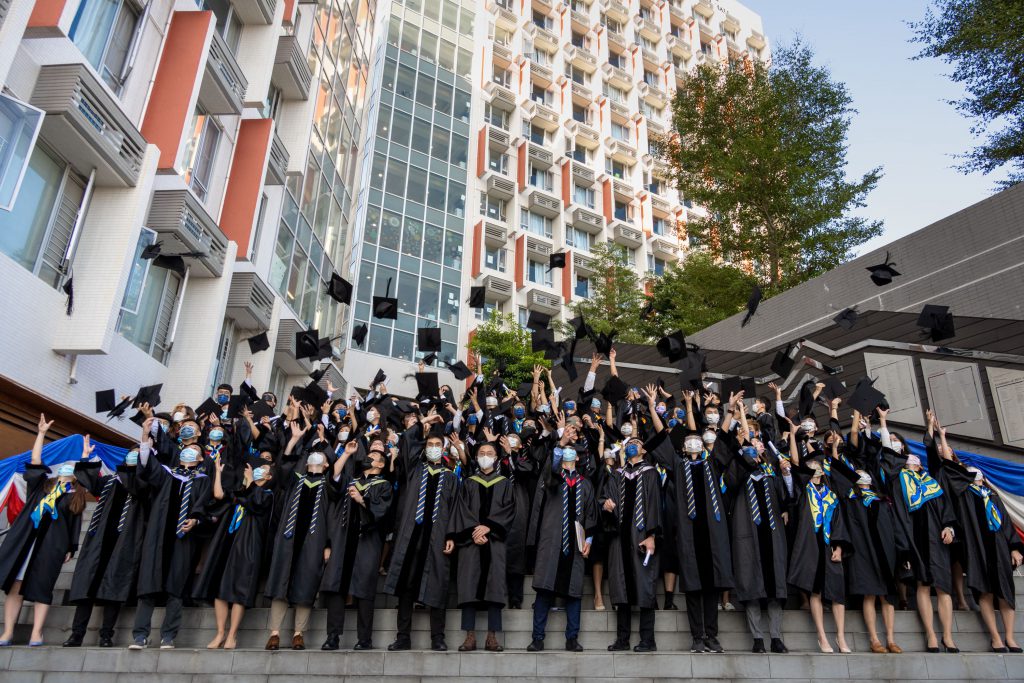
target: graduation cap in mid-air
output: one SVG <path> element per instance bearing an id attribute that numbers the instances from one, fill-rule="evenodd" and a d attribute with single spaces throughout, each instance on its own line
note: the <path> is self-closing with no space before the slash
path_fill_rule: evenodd
<path id="1" fill-rule="evenodd" d="M 151 408 L 155 408 L 162 400 L 160 394 L 163 384 L 148 385 L 141 388 L 133 400 L 132 407 L 136 408 L 146 402 Z"/>
<path id="2" fill-rule="evenodd" d="M 772 371 L 780 377 L 784 379 L 788 376 L 795 364 L 795 359 L 800 348 L 799 344 L 791 342 L 787 344 L 786 348 L 777 352 L 770 367 Z"/>
<path id="3" fill-rule="evenodd" d="M 416 373 L 415 378 L 417 384 L 418 396 L 432 398 L 438 396 L 439 392 L 438 372 L 423 372 L 421 373 Z"/>
<path id="4" fill-rule="evenodd" d="M 246 403 L 254 403 L 260 400 L 260 396 L 253 385 L 247 381 L 243 381 L 240 386 L 241 394 L 245 399 Z M 326 373 L 326 365 L 324 370 Z"/>
<path id="5" fill-rule="evenodd" d="M 700 350 L 690 352 L 682 360 L 680 366 L 680 387 L 685 390 L 690 389 L 699 390 L 703 390 L 702 376 L 704 361 L 704 352 Z"/>
<path id="6" fill-rule="evenodd" d="M 825 386 L 822 391 L 822 395 L 829 401 L 844 396 L 847 392 L 847 387 L 837 378 L 833 376 L 825 379 Z"/>
<path id="7" fill-rule="evenodd" d="M 851 408 L 857 411 L 862 415 L 869 415 L 880 405 L 885 405 L 885 395 L 880 391 L 874 388 L 873 381 L 867 378 L 863 378 L 858 383 L 853 393 L 847 401 Z"/>
<path id="8" fill-rule="evenodd" d="M 370 388 L 375 391 L 379 385 L 387 382 L 387 378 L 386 374 L 382 368 L 379 368 L 373 379 L 372 379 L 370 383 Z"/>
<path id="9" fill-rule="evenodd" d="M 114 389 L 95 391 L 95 412 L 99 413 L 111 411 L 116 407 L 116 393 Z"/>
<path id="10" fill-rule="evenodd" d="M 262 351 L 269 349 L 270 345 L 268 336 L 266 332 L 262 332 L 254 336 L 250 337 L 246 340 L 248 344 L 251 354 L 255 354 Z"/>
<path id="11" fill-rule="evenodd" d="M 742 390 L 744 393 L 744 398 L 749 399 L 756 397 L 756 384 L 754 378 L 750 377 L 741 377 L 737 376 L 724 379 L 721 384 L 720 395 L 724 401 L 730 394 L 737 394 Z"/>
<path id="12" fill-rule="evenodd" d="M 352 339 L 356 342 L 357 346 L 362 347 L 369 329 L 365 323 L 361 323 L 355 326 L 352 331 Z"/>
<path id="13" fill-rule="evenodd" d="M 161 254 L 162 246 L 162 242 L 158 241 L 144 247 L 140 257 L 144 260 L 152 260 Z"/>
<path id="14" fill-rule="evenodd" d="M 318 382 L 325 376 L 328 371 L 330 367 L 328 364 L 323 364 L 321 367 L 313 371 L 308 375 L 313 382 Z"/>
<path id="15" fill-rule="evenodd" d="M 925 329 L 933 342 L 955 337 L 955 326 L 953 316 L 948 306 L 928 304 L 922 309 L 916 324 Z"/>
<path id="16" fill-rule="evenodd" d="M 309 329 L 295 332 L 295 355 L 296 359 L 312 358 L 318 355 L 320 351 L 319 335 L 317 329 Z"/>
<path id="17" fill-rule="evenodd" d="M 628 387 L 624 381 L 617 376 L 611 376 L 604 386 L 601 390 L 602 396 L 610 403 L 614 404 L 624 399 L 628 392 Z"/>
<path id="18" fill-rule="evenodd" d="M 855 308 L 847 308 L 832 318 L 837 325 L 848 331 L 852 329 L 857 323 L 859 314 Z"/>
<path id="19" fill-rule="evenodd" d="M 353 285 L 336 273 L 333 273 L 330 280 L 327 285 L 327 292 L 329 296 L 339 303 L 350 304 L 353 289 Z"/>
<path id="20" fill-rule="evenodd" d="M 801 418 L 812 414 L 815 399 L 814 394 L 817 381 L 814 379 L 807 379 L 801 386 L 798 399 L 799 415 Z"/>
<path id="21" fill-rule="evenodd" d="M 209 397 L 195 409 L 196 418 L 199 419 L 203 416 L 213 414 L 220 415 L 223 410 L 220 404 L 216 402 L 213 398 Z"/>
<path id="22" fill-rule="evenodd" d="M 384 296 L 373 296 L 372 307 L 373 317 L 380 319 L 397 319 L 398 305 L 397 298 L 390 297 L 391 277 L 387 282 L 386 290 Z"/>
<path id="23" fill-rule="evenodd" d="M 486 290 L 485 286 L 472 286 L 470 289 L 470 295 L 468 301 L 469 307 L 476 309 L 484 308 L 485 304 Z"/>
<path id="24" fill-rule="evenodd" d="M 574 331 L 574 340 L 577 341 L 585 337 L 593 338 L 593 333 L 589 326 L 586 323 L 583 316 L 581 315 L 570 320 L 570 324 Z"/>
<path id="25" fill-rule="evenodd" d="M 464 380 L 470 377 L 474 373 L 462 360 L 457 360 L 457 361 L 448 365 L 448 369 L 453 373 L 457 380 Z"/>
<path id="26" fill-rule="evenodd" d="M 595 347 L 598 352 L 607 356 L 610 352 L 614 344 L 614 338 L 618 333 L 614 330 L 607 334 L 603 333 L 598 334 L 596 338 L 591 337 Z"/>
<path id="27" fill-rule="evenodd" d="M 574 357 L 574 352 L 575 344 L 572 344 L 570 348 L 565 350 L 565 352 L 558 359 L 558 366 L 566 371 L 570 382 L 576 381 L 578 374 Z"/>
<path id="28" fill-rule="evenodd" d="M 527 328 L 534 330 L 548 328 L 551 320 L 551 316 L 535 310 L 531 310 L 527 322 Z"/>
<path id="29" fill-rule="evenodd" d="M 178 255 L 164 255 L 162 254 L 155 257 L 152 262 L 153 266 L 163 268 L 178 273 L 181 277 L 185 277 L 186 267 L 183 258 Z"/>
<path id="30" fill-rule="evenodd" d="M 434 351 L 424 356 L 421 360 L 424 364 L 428 366 L 432 365 L 437 359 L 437 355 Z"/>
<path id="31" fill-rule="evenodd" d="M 545 352 L 545 358 L 550 350 L 556 347 L 554 336 L 554 331 L 546 327 L 532 329 L 531 335 L 531 351 L 536 352 Z"/>
<path id="32" fill-rule="evenodd" d="M 755 284 L 752 289 L 747 304 L 747 312 L 741 323 L 741 327 L 745 327 L 750 321 L 756 312 L 763 295 L 761 288 Z"/>
<path id="33" fill-rule="evenodd" d="M 417 346 L 419 351 L 424 352 L 439 352 L 441 349 L 441 330 L 437 327 L 432 328 L 417 328 Z"/>
<path id="34" fill-rule="evenodd" d="M 656 348 L 661 355 L 667 358 L 670 363 L 674 363 L 683 358 L 687 355 L 685 337 L 682 331 L 680 330 L 663 337 L 657 342 Z"/>
<path id="35" fill-rule="evenodd" d="M 891 283 L 894 277 L 902 275 L 894 269 L 895 263 L 890 262 L 890 253 L 886 252 L 885 262 L 865 268 L 871 273 L 870 278 L 879 287 L 887 285 Z"/>
<path id="36" fill-rule="evenodd" d="M 550 253 L 548 271 L 549 271 L 555 268 L 564 268 L 566 265 L 566 252 L 556 252 L 551 254 Z"/>

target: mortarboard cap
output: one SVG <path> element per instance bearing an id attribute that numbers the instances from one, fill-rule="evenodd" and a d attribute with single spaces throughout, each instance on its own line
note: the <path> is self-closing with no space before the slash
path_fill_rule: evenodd
<path id="1" fill-rule="evenodd" d="M 186 271 L 186 267 L 183 258 L 178 255 L 158 255 L 153 260 L 153 266 L 162 268 L 173 271 L 184 277 Z"/>
<path id="2" fill-rule="evenodd" d="M 549 327 L 551 318 L 549 315 L 534 310 L 530 312 L 527 323 L 527 329 L 536 330 Z"/>
<path id="3" fill-rule="evenodd" d="M 397 298 L 390 297 L 390 293 L 391 277 L 387 282 L 386 290 L 384 296 L 373 296 L 373 317 L 380 319 L 397 319 L 397 313 L 398 309 L 397 302 Z"/>
<path id="4" fill-rule="evenodd" d="M 378 369 L 378 370 L 374 377 L 371 381 L 370 386 L 371 390 L 375 390 L 382 383 L 386 383 L 387 377 L 383 369 Z"/>
<path id="5" fill-rule="evenodd" d="M 231 396 L 229 401 L 227 414 L 229 419 L 234 419 L 241 416 L 242 411 L 249 403 L 246 396 L 242 394 Z"/>
<path id="6" fill-rule="evenodd" d="M 295 333 L 295 355 L 296 359 L 311 358 L 318 355 L 320 351 L 319 337 L 318 330 L 314 329 L 308 330 L 301 330 Z"/>
<path id="7" fill-rule="evenodd" d="M 422 358 L 423 363 L 428 366 L 432 365 L 437 359 L 436 353 L 432 352 Z"/>
<path id="8" fill-rule="evenodd" d="M 295 385 L 291 388 L 290 395 L 297 401 L 316 407 L 317 407 L 322 403 L 317 401 L 318 395 L 307 387 L 310 385 L 302 386 Z M 319 387 L 314 383 L 310 383 L 314 386 L 317 386 L 317 390 Z"/>
<path id="9" fill-rule="evenodd" d="M 935 342 L 954 337 L 955 331 L 953 316 L 949 311 L 949 306 L 926 304 L 922 310 L 917 321 L 917 325 L 928 330 L 931 340 Z"/>
<path id="10" fill-rule="evenodd" d="M 111 408 L 107 415 L 108 418 L 122 416 L 132 401 L 132 397 L 127 397 L 122 400 Z"/>
<path id="11" fill-rule="evenodd" d="M 609 402 L 614 404 L 624 399 L 627 393 L 628 389 L 627 385 L 617 376 L 611 376 L 608 381 L 604 386 L 601 391 L 602 396 Z"/>
<path id="12" fill-rule="evenodd" d="M 534 328 L 531 334 L 531 350 L 534 352 L 544 352 L 546 356 L 549 351 L 556 347 L 554 336 L 554 331 L 546 327 Z"/>
<path id="13" fill-rule="evenodd" d="M 457 380 L 464 380 L 470 377 L 473 373 L 463 361 L 459 360 L 454 363 L 448 365 L 448 369 L 453 373 Z"/>
<path id="14" fill-rule="evenodd" d="M 551 254 L 549 257 L 549 264 L 548 271 L 555 268 L 564 268 L 566 265 L 566 252 L 557 252 Z"/>
<path id="15" fill-rule="evenodd" d="M 161 254 L 162 242 L 157 241 L 157 242 L 145 246 L 140 256 L 144 260 L 153 260 Z"/>
<path id="16" fill-rule="evenodd" d="M 833 320 L 839 326 L 846 330 L 851 330 L 856 325 L 858 318 L 858 313 L 855 308 L 847 308 L 834 317 Z"/>
<path id="17" fill-rule="evenodd" d="M 773 360 L 771 366 L 771 370 L 780 377 L 784 379 L 788 376 L 795 364 L 795 358 L 799 350 L 799 345 L 792 343 L 788 343 L 785 349 L 778 351 Z"/>
<path id="18" fill-rule="evenodd" d="M 312 381 L 306 385 L 305 390 L 314 401 L 310 404 L 318 408 L 330 397 L 324 389 L 320 387 L 317 381 Z"/>
<path id="19" fill-rule="evenodd" d="M 530 396 L 532 392 L 533 383 L 532 382 L 524 382 L 519 385 L 517 389 L 517 395 L 521 398 L 525 398 Z"/>
<path id="20" fill-rule="evenodd" d="M 808 379 L 801 386 L 798 399 L 799 416 L 802 417 L 813 414 L 814 398 L 814 393 L 817 383 L 815 379 Z"/>
<path id="21" fill-rule="evenodd" d="M 704 351 L 697 350 L 689 353 L 682 361 L 680 365 L 680 385 L 681 389 L 685 390 L 689 389 L 702 390 L 703 388 L 701 377 L 702 376 L 704 361 Z"/>
<path id="22" fill-rule="evenodd" d="M 434 372 L 424 372 L 420 373 L 416 373 L 415 378 L 417 384 L 418 396 L 431 398 L 436 397 L 439 393 L 438 373 Z"/>
<path id="23" fill-rule="evenodd" d="M 313 371 L 308 375 L 313 382 L 318 382 L 322 379 L 329 369 L 329 365 L 323 364 L 320 368 Z"/>
<path id="24" fill-rule="evenodd" d="M 472 286 L 470 289 L 470 295 L 468 301 L 469 307 L 476 309 L 484 308 L 485 304 L 486 290 L 485 286 Z"/>
<path id="25" fill-rule="evenodd" d="M 723 401 L 727 399 L 730 394 L 737 394 L 742 390 L 746 399 L 754 398 L 756 394 L 756 387 L 755 380 L 750 377 L 741 377 L 737 376 L 727 378 L 722 381 L 721 386 L 720 394 Z"/>
<path id="26" fill-rule="evenodd" d="M 263 332 L 251 337 L 246 340 L 249 346 L 250 353 L 253 354 L 269 349 L 270 345 L 267 333 Z"/>
<path id="27" fill-rule="evenodd" d="M 761 288 L 755 284 L 752 289 L 747 304 L 747 312 L 741 323 L 741 327 L 745 327 L 749 323 L 756 311 L 763 296 Z"/>
<path id="28" fill-rule="evenodd" d="M 593 334 L 589 327 L 585 322 L 583 316 L 579 316 L 569 321 L 574 331 L 574 339 L 577 341 L 584 337 L 593 337 Z"/>
<path id="29" fill-rule="evenodd" d="M 243 381 L 240 386 L 241 393 L 245 398 L 247 403 L 253 403 L 260 400 L 260 396 L 253 385 L 247 381 Z"/>
<path id="30" fill-rule="evenodd" d="M 95 412 L 97 413 L 113 411 L 116 406 L 116 396 L 114 388 L 95 392 Z"/>
<path id="31" fill-rule="evenodd" d="M 865 268 L 871 273 L 870 278 L 879 287 L 887 285 L 891 283 L 893 278 L 901 274 L 894 269 L 895 263 L 890 262 L 890 255 L 887 251 L 884 263 L 877 265 Z"/>
<path id="32" fill-rule="evenodd" d="M 601 333 L 593 340 L 595 347 L 598 352 L 607 356 L 610 352 L 613 346 L 614 337 L 617 335 L 617 331 L 613 331 L 608 334 Z"/>
<path id="33" fill-rule="evenodd" d="M 822 391 L 822 395 L 828 400 L 830 401 L 836 398 L 844 396 L 847 392 L 847 387 L 837 378 L 832 376 L 825 379 L 825 386 Z"/>
<path id="34" fill-rule="evenodd" d="M 355 326 L 352 331 L 352 339 L 356 342 L 357 346 L 362 347 L 368 331 L 368 327 L 365 323 L 361 323 Z"/>
<path id="35" fill-rule="evenodd" d="M 669 363 L 674 363 L 688 355 L 685 342 L 685 337 L 682 331 L 677 331 L 661 338 L 657 343 L 656 347 L 660 354 L 668 359 Z"/>
<path id="36" fill-rule="evenodd" d="M 211 398 L 207 398 L 196 410 L 195 412 L 197 419 L 204 415 L 216 414 L 219 415 L 222 411 L 220 404 L 219 404 Z"/>
<path id="37" fill-rule="evenodd" d="M 146 419 L 146 415 L 141 412 L 137 412 L 129 418 L 130 421 L 141 427 L 144 423 Z"/>
<path id="38" fill-rule="evenodd" d="M 872 386 L 872 380 L 865 381 L 866 378 L 859 381 L 853 393 L 847 401 L 849 405 L 863 415 L 870 415 L 874 410 L 878 406 L 885 402 L 885 398 L 884 394 Z"/>
<path id="39" fill-rule="evenodd" d="M 254 403 L 251 408 L 253 415 L 254 421 L 258 421 L 264 417 L 273 417 L 275 414 L 275 409 L 265 402 L 261 400 Z"/>
<path id="40" fill-rule="evenodd" d="M 333 354 L 332 340 L 328 337 L 318 338 L 318 350 L 315 359 L 320 360 L 331 358 Z"/>
<path id="41" fill-rule="evenodd" d="M 132 407 L 137 407 L 144 403 L 148 403 L 151 408 L 155 408 L 161 401 L 160 391 L 162 388 L 162 384 L 156 384 L 140 388 L 132 403 Z"/>
<path id="42" fill-rule="evenodd" d="M 350 304 L 353 289 L 352 284 L 343 278 L 338 273 L 333 273 L 327 287 L 327 292 L 329 296 L 339 303 Z"/>
<path id="43" fill-rule="evenodd" d="M 574 357 L 574 353 L 575 343 L 571 348 L 566 350 L 558 359 L 558 365 L 566 371 L 570 382 L 576 381 L 578 374 Z"/>
<path id="44" fill-rule="evenodd" d="M 424 352 L 437 352 L 441 350 L 441 332 L 440 328 L 435 327 L 433 328 L 417 328 L 417 346 L 419 351 Z"/>

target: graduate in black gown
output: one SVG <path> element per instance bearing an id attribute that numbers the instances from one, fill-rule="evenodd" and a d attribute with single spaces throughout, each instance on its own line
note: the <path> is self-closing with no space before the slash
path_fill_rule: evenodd
<path id="1" fill-rule="evenodd" d="M 99 634 L 99 647 L 112 647 L 114 632 L 121 606 L 128 600 L 135 586 L 145 531 L 146 507 L 146 488 L 137 477 L 129 475 L 138 465 L 139 449 L 138 445 L 126 454 L 125 462 L 108 476 L 100 476 L 100 462 L 79 463 L 78 476 L 98 500 L 85 533 L 68 596 L 69 602 L 76 605 L 71 632 L 63 646 L 76 647 L 82 644 L 94 605 L 102 605 L 102 624 Z"/>
<path id="2" fill-rule="evenodd" d="M 477 609 L 487 609 L 487 632 L 484 649 L 496 652 L 504 650 L 496 637 L 502 630 L 502 610 L 507 598 L 506 567 L 507 552 L 506 541 L 517 511 L 514 485 L 497 468 L 497 451 L 493 443 L 485 442 L 478 445 L 476 456 L 476 472 L 463 481 L 450 522 L 446 551 L 458 550 L 457 572 L 458 604 L 462 609 L 462 627 L 466 634 L 465 640 L 458 650 L 463 652 L 476 650 L 477 644 L 475 632 Z"/>
<path id="3" fill-rule="evenodd" d="M 578 641 L 585 566 L 598 520 L 597 515 L 596 494 L 590 481 L 577 470 L 577 452 L 571 443 L 575 443 L 576 436 L 574 427 L 566 426 L 560 444 L 545 458 L 531 516 L 528 544 L 536 548 L 536 559 L 533 583 L 536 594 L 533 617 L 532 638 L 527 650 L 533 652 L 543 650 L 548 614 L 558 596 L 564 598 L 566 615 L 565 650 L 575 652 L 584 650 Z M 581 526 L 585 537 L 581 548 L 576 527 L 577 523 Z"/>
<path id="4" fill-rule="evenodd" d="M 164 618 L 161 627 L 161 649 L 172 649 L 181 624 L 182 602 L 188 591 L 200 554 L 201 540 L 197 531 L 201 525 L 210 523 L 207 508 L 212 498 L 212 480 L 200 468 L 200 447 L 194 443 L 185 446 L 172 456 L 175 460 L 161 461 L 161 453 L 150 453 L 150 444 L 148 440 L 141 444 L 140 461 L 144 461 L 135 473 L 148 488 L 151 505 L 143 543 L 137 590 L 139 597 L 130 649 L 137 650 L 147 648 L 153 611 L 159 598 L 166 598 Z M 193 422 L 181 426 L 181 433 L 194 434 L 191 430 L 199 430 Z"/>
<path id="5" fill-rule="evenodd" d="M 396 530 L 390 565 L 384 588 L 385 592 L 398 597 L 397 624 L 397 638 L 387 648 L 392 651 L 411 649 L 412 609 L 417 601 L 430 609 L 431 648 L 435 651 L 446 651 L 445 622 L 449 575 L 449 556 L 444 553 L 449 518 L 455 502 L 458 484 L 456 475 L 444 465 L 444 439 L 437 432 L 428 432 L 426 440 L 422 439 L 425 431 L 443 419 L 432 409 L 420 422 L 404 432 L 399 450 L 398 473 L 400 496 L 396 508 Z"/>
<path id="6" fill-rule="evenodd" d="M 545 456 L 544 444 L 537 434 L 536 420 L 528 416 L 523 422 L 518 433 L 503 437 L 500 470 L 510 481 L 513 487 L 516 510 L 506 541 L 507 547 L 506 565 L 509 608 L 518 609 L 522 607 L 524 577 L 527 572 L 528 564 L 526 539 L 533 499 L 537 488 L 538 473 Z"/>
<path id="7" fill-rule="evenodd" d="M 651 652 L 657 649 L 654 635 L 656 602 L 656 585 L 659 575 L 659 558 L 656 552 L 656 536 L 660 533 L 661 517 L 661 481 L 657 469 L 645 460 L 646 452 L 640 439 L 633 438 L 626 441 L 623 448 L 626 460 L 624 465 L 613 470 L 606 480 L 598 501 L 604 511 L 615 516 L 616 526 L 610 540 L 608 552 L 608 575 L 611 600 L 617 611 L 617 627 L 616 640 L 608 646 L 609 651 L 629 650 L 630 645 L 631 611 L 634 605 L 639 608 L 640 616 L 639 632 L 640 641 L 634 650 L 638 652 Z"/>
<path id="8" fill-rule="evenodd" d="M 41 414 L 31 455 L 23 475 L 26 485 L 25 504 L 11 525 L 0 548 L 0 586 L 6 594 L 4 609 L 4 629 L 0 639 L 0 646 L 10 646 L 22 603 L 26 600 L 34 603 L 33 625 L 29 646 L 43 645 L 43 629 L 53 597 L 53 590 L 62 565 L 71 559 L 78 547 L 82 512 L 86 506 L 87 489 L 76 477 L 76 464 L 68 462 L 57 467 L 53 479 L 46 476 L 52 470 L 42 463 L 42 449 L 47 432 L 54 423 Z M 87 459 L 93 449 L 87 436 L 83 443 L 82 460 Z"/>
<path id="9" fill-rule="evenodd" d="M 213 498 L 219 507 L 226 503 L 225 511 L 209 544 L 203 567 L 195 582 L 193 598 L 214 603 L 217 632 L 207 649 L 235 649 L 237 645 L 237 633 L 246 610 L 253 607 L 259 594 L 259 583 L 265 555 L 264 548 L 269 533 L 270 519 L 274 506 L 273 478 L 270 466 L 253 467 L 247 464 L 234 492 L 226 491 L 224 477 L 229 465 L 226 458 L 219 458 L 214 465 Z"/>

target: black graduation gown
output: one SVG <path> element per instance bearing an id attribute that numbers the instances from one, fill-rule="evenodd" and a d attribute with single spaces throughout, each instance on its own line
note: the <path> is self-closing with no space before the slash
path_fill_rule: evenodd
<path id="1" fill-rule="evenodd" d="M 855 488 L 840 500 L 851 545 L 857 550 L 849 557 L 844 557 L 844 569 L 847 582 L 847 592 L 852 595 L 869 596 L 882 595 L 892 602 L 897 596 L 898 571 L 897 560 L 907 551 L 906 540 L 899 525 L 895 521 L 895 509 L 891 500 L 884 496 L 872 499 Z"/>
<path id="2" fill-rule="evenodd" d="M 293 605 L 311 606 L 315 601 L 325 567 L 324 550 L 330 547 L 335 515 L 330 514 L 331 498 L 330 487 L 325 483 L 330 474 L 310 474 L 292 470 L 281 489 L 283 501 L 277 526 L 272 537 L 273 550 L 265 590 L 266 598 L 284 600 Z M 294 528 L 291 537 L 286 536 L 291 508 L 297 499 L 297 504 Z"/>
<path id="3" fill-rule="evenodd" d="M 458 477 L 440 462 L 435 465 L 426 462 L 420 437 L 422 430 L 420 425 L 415 425 L 402 435 L 400 442 L 400 495 L 396 510 L 396 529 L 389 569 L 384 588 L 385 593 L 396 595 L 409 591 L 414 592 L 417 601 L 429 607 L 445 608 L 449 579 L 449 557 L 443 553 L 451 513 L 457 496 Z M 423 472 L 427 472 L 423 517 L 420 523 L 415 522 Z"/>
<path id="4" fill-rule="evenodd" d="M 796 518 L 791 520 L 791 524 L 795 524 L 793 543 L 788 572 L 788 583 L 807 593 L 820 593 L 825 600 L 845 605 L 845 584 L 843 563 L 831 561 L 832 548 L 842 547 L 844 558 L 852 553 L 838 494 L 832 491 L 836 498 L 835 509 L 831 519 L 829 544 L 825 543 L 824 534 L 825 526 L 815 530 L 815 522 L 810 505 L 809 488 L 812 471 L 802 465 L 793 467 L 792 471 L 797 495 Z M 832 488 L 827 477 L 823 477 L 823 484 Z"/>
<path id="5" fill-rule="evenodd" d="M 967 585 L 976 597 L 988 593 L 1005 600 L 1011 608 L 1015 608 L 1015 591 L 1011 550 L 1017 550 L 1024 553 L 1024 543 L 1015 531 L 1014 526 L 997 492 L 990 489 L 989 498 L 997 511 L 1002 524 L 995 532 L 989 528 L 985 502 L 979 489 L 973 487 L 973 473 L 954 463 L 947 463 L 945 467 L 954 503 L 962 534 Z"/>
<path id="6" fill-rule="evenodd" d="M 506 571 L 510 574 L 525 575 L 527 567 L 527 546 L 526 541 L 533 500 L 536 491 L 539 468 L 542 464 L 545 451 L 543 443 L 537 443 L 538 439 L 532 439 L 529 444 L 524 443 L 516 454 L 503 459 L 501 470 L 509 478 L 514 490 L 515 512 L 506 540 L 507 553 L 506 560 Z"/>
<path id="7" fill-rule="evenodd" d="M 133 588 L 139 566 L 145 531 L 146 509 L 144 503 L 146 488 L 137 477 L 129 476 L 136 466 L 121 465 L 115 474 L 100 477 L 100 462 L 87 462 L 76 465 L 76 475 L 97 499 L 92 518 L 85 532 L 68 596 L 71 603 L 88 600 L 122 603 L 127 600 Z"/>
<path id="8" fill-rule="evenodd" d="M 593 536 L 598 524 L 596 496 L 591 482 L 581 474 L 577 474 L 576 483 L 571 487 L 566 484 L 565 477 L 560 466 L 556 471 L 547 459 L 543 467 L 531 515 L 527 544 L 536 549 L 536 559 L 532 585 L 535 590 L 546 590 L 574 598 L 582 598 L 585 567 L 585 561 L 578 547 L 574 529 L 576 520 L 583 526 L 588 537 Z M 564 555 L 562 551 L 562 527 L 563 507 L 562 498 L 564 488 L 569 492 L 569 555 Z M 578 497 L 582 511 L 581 519 L 576 513 Z"/>
<path id="9" fill-rule="evenodd" d="M 151 506 L 143 541 L 137 592 L 141 596 L 165 593 L 182 597 L 198 563 L 203 538 L 197 533 L 202 525 L 210 522 L 206 511 L 212 496 L 212 480 L 197 468 L 193 468 L 192 483 L 187 516 L 197 520 L 198 524 L 181 538 L 176 537 L 181 501 L 185 485 L 183 475 L 161 463 L 151 454 L 145 466 L 135 468 L 135 473 L 129 472 L 129 477 L 138 476 L 150 491 Z M 138 486 L 132 481 L 129 486 Z"/>
<path id="10" fill-rule="evenodd" d="M 379 474 L 354 480 L 354 484 L 363 497 L 365 505 L 356 504 L 346 493 L 341 501 L 341 518 L 338 526 L 345 530 L 344 564 L 341 568 L 338 592 L 350 594 L 355 598 L 373 600 L 377 592 L 379 563 L 389 519 L 393 496 L 393 485 Z"/>
<path id="11" fill-rule="evenodd" d="M 37 528 L 30 515 L 51 490 L 51 481 L 47 476 L 48 466 L 28 463 L 23 474 L 26 485 L 25 505 L 11 525 L 0 549 L 0 587 L 9 594 L 29 553 L 31 557 L 21 585 L 20 593 L 27 601 L 44 604 L 53 604 L 53 589 L 67 554 L 77 552 L 82 516 L 70 513 L 71 492 L 62 493 L 56 500 L 57 518 L 53 519 L 49 511 L 41 517 Z"/>
<path id="12" fill-rule="evenodd" d="M 787 576 L 788 547 L 786 529 L 783 519 L 785 492 L 784 484 L 777 472 L 777 464 L 766 450 L 764 457 L 771 466 L 770 475 L 757 463 L 743 456 L 735 457 L 726 472 L 726 485 L 736 492 L 731 516 L 733 573 L 736 587 L 730 597 L 740 602 L 765 599 L 786 600 L 788 593 Z M 748 486 L 753 486 L 761 522 L 755 523 L 751 507 Z M 776 526 L 772 530 L 772 518 Z"/>
<path id="13" fill-rule="evenodd" d="M 254 607 L 259 591 L 259 583 L 263 566 L 264 549 L 275 498 L 270 482 L 261 487 L 252 482 L 248 487 L 240 487 L 229 499 L 229 503 L 210 542 L 203 567 L 196 580 L 193 591 L 193 598 L 210 602 L 217 599 L 249 608 Z M 231 531 L 232 523 L 239 509 L 241 517 L 236 529 Z"/>
<path id="14" fill-rule="evenodd" d="M 510 479 L 495 471 L 487 475 L 478 472 L 463 481 L 449 525 L 449 536 L 458 547 L 457 574 L 458 605 L 463 606 L 483 602 L 504 605 L 507 598 L 506 563 L 507 553 L 506 540 L 517 513 L 514 487 Z M 479 524 L 489 527 L 488 542 L 482 545 L 475 544 L 472 538 L 473 531 Z"/>
<path id="15" fill-rule="evenodd" d="M 644 539 L 660 534 L 661 516 L 661 495 L 660 476 L 656 468 L 645 462 L 614 469 L 606 479 L 598 504 L 603 507 L 605 500 L 612 500 L 615 505 L 616 530 L 610 537 L 608 553 L 608 574 L 611 602 L 615 605 L 627 604 L 643 608 L 656 609 L 656 584 L 659 573 L 659 555 L 656 541 L 655 552 L 644 567 L 645 552 L 639 545 Z M 643 529 L 638 528 L 642 520 Z"/>

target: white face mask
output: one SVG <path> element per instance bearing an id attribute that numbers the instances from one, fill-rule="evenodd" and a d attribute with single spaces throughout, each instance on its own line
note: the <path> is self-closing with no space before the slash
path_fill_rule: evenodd
<path id="1" fill-rule="evenodd" d="M 508 444 L 510 448 L 517 448 L 519 445 L 519 440 L 517 436 L 511 435 L 508 438 Z"/>
<path id="2" fill-rule="evenodd" d="M 483 470 L 490 470 L 494 465 L 496 460 L 494 456 L 484 455 L 480 455 L 477 460 L 479 467 Z"/>
<path id="3" fill-rule="evenodd" d="M 377 418 L 377 414 L 376 412 L 371 410 L 366 413 L 366 419 L 371 422 L 375 421 Z"/>
<path id="4" fill-rule="evenodd" d="M 901 453 L 903 449 L 902 443 L 898 440 L 892 438 L 891 442 L 891 450 L 897 453 Z"/>
<path id="5" fill-rule="evenodd" d="M 570 448 L 562 449 L 562 460 L 566 462 L 574 462 L 577 458 L 577 454 L 575 450 Z"/>
<path id="6" fill-rule="evenodd" d="M 318 466 L 325 464 L 325 458 L 322 452 L 314 452 L 309 455 L 307 459 L 307 465 Z"/>
<path id="7" fill-rule="evenodd" d="M 707 413 L 706 418 L 708 424 L 713 425 L 717 425 L 720 420 L 720 415 L 717 413 Z"/>
<path id="8" fill-rule="evenodd" d="M 709 445 L 715 443 L 717 437 L 715 433 L 710 431 L 703 434 L 703 442 Z"/>
<path id="9" fill-rule="evenodd" d="M 633 427 L 631 423 L 623 424 L 620 430 L 623 436 L 631 436 L 633 432 Z"/>
<path id="10" fill-rule="evenodd" d="M 347 441 L 350 433 L 347 429 L 346 431 L 341 432 L 339 435 L 339 439 L 343 442 Z"/>
<path id="11" fill-rule="evenodd" d="M 440 460 L 442 456 L 443 452 L 442 447 L 438 446 L 428 446 L 425 450 L 426 458 L 432 462 L 436 462 Z"/>
<path id="12" fill-rule="evenodd" d="M 688 437 L 684 442 L 684 448 L 689 453 L 699 453 L 702 449 L 703 445 L 701 439 L 697 437 Z"/>
<path id="13" fill-rule="evenodd" d="M 801 430 L 807 433 L 813 433 L 816 431 L 817 427 L 816 423 L 812 421 L 805 421 L 801 423 Z"/>
<path id="14" fill-rule="evenodd" d="M 487 397 L 485 400 L 485 406 L 490 409 L 496 408 L 498 404 L 497 398 L 491 397 Z"/>
<path id="15" fill-rule="evenodd" d="M 187 415 L 182 411 L 178 411 L 173 414 L 172 419 L 175 423 L 183 421 Z"/>

